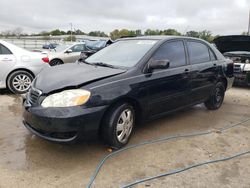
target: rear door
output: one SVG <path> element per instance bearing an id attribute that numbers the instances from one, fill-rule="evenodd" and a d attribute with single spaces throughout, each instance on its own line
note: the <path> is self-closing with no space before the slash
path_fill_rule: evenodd
<path id="1" fill-rule="evenodd" d="M 173 40 L 165 43 L 159 47 L 159 48 L 152 57 L 153 59 L 158 60 L 166 60 L 166 59 L 170 61 L 170 68 L 163 70 L 156 70 L 146 79 L 148 80 L 146 85 L 148 89 L 148 107 L 150 115 L 154 116 L 155 115 L 170 111 L 175 110 L 180 107 L 186 106 L 189 102 L 189 98 L 188 96 L 190 88 L 189 85 L 190 78 L 189 71 L 190 67 L 187 63 L 186 57 L 186 53 L 184 43 L 182 40 Z"/>
<path id="2" fill-rule="evenodd" d="M 208 98 L 212 89 L 215 84 L 216 80 L 217 80 L 218 70 L 217 60 L 215 55 L 208 45 L 202 42 L 203 41 L 193 40 L 187 40 L 187 45 L 189 57 L 189 59 L 191 66 L 191 97 L 192 103 L 195 103 L 202 102 Z"/>
<path id="3" fill-rule="evenodd" d="M 0 88 L 1 86 L 1 85 L 5 85 L 6 79 L 6 77 L 12 69 L 15 64 L 16 60 L 14 55 L 12 53 L 7 47 L 0 43 Z"/>

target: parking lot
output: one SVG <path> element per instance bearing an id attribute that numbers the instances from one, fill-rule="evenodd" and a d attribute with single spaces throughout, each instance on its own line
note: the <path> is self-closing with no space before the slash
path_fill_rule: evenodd
<path id="1" fill-rule="evenodd" d="M 108 160 L 104 165 L 94 182 L 93 187 L 119 187 L 135 180 L 155 175 L 175 169 L 202 162 L 232 155 L 249 150 L 250 144 L 250 121 L 221 133 L 216 129 L 229 125 L 231 125 L 249 118 L 250 104 L 250 93 L 248 88 L 233 88 L 227 92 L 223 106 L 218 111 L 208 111 L 202 104 L 167 116 L 160 119 L 138 126 L 130 141 L 129 145 L 156 138 L 167 136 L 198 132 L 198 131 L 215 130 L 213 133 L 201 136 L 171 140 L 167 142 L 152 144 L 129 150 L 118 155 Z M 101 158 L 110 152 L 107 147 L 98 141 L 94 142 L 74 144 L 59 144 L 46 141 L 39 138 L 29 133 L 22 124 L 22 117 L 21 98 L 5 91 L 1 91 L 0 100 L 0 116 L 1 120 L 0 125 L 1 129 L 0 134 L 0 187 L 85 187 L 97 165 Z M 158 179 L 137 185 L 137 187 L 244 187 L 250 187 L 250 155 L 246 155 L 227 161 L 203 166 L 171 176 Z"/>

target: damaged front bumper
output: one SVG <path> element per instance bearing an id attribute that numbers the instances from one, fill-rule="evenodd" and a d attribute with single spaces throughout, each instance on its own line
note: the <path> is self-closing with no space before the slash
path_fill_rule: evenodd
<path id="1" fill-rule="evenodd" d="M 23 118 L 23 122 L 26 128 L 34 134 L 44 139 L 52 141 L 61 142 L 70 142 L 80 138 L 89 139 L 96 137 L 99 130 L 99 126 L 104 113 L 107 106 L 94 107 L 90 108 L 83 108 L 82 106 L 59 108 L 44 108 L 40 106 L 36 107 L 30 107 L 26 102 L 24 98 Z"/>

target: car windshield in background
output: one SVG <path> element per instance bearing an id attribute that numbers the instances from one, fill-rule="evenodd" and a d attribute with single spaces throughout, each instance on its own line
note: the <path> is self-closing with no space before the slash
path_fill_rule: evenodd
<path id="1" fill-rule="evenodd" d="M 103 49 L 85 60 L 88 63 L 103 63 L 108 64 L 113 66 L 124 67 L 132 67 L 136 65 L 141 59 L 154 45 L 157 41 L 155 40 L 125 40 L 123 41 L 119 41 Z"/>
<path id="2" fill-rule="evenodd" d="M 55 49 L 56 52 L 61 52 L 65 50 L 69 47 L 71 46 L 69 45 L 58 45 Z"/>

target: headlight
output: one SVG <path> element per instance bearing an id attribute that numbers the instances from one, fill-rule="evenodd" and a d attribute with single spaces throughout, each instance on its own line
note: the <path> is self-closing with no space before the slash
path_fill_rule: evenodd
<path id="1" fill-rule="evenodd" d="M 44 99 L 41 105 L 43 107 L 65 107 L 78 106 L 86 103 L 89 99 L 91 94 L 89 91 L 81 89 L 76 89 L 72 90 L 67 90 L 57 93 L 50 95 Z"/>
<path id="2" fill-rule="evenodd" d="M 245 64 L 244 69 L 244 71 L 250 71 L 250 64 Z"/>

